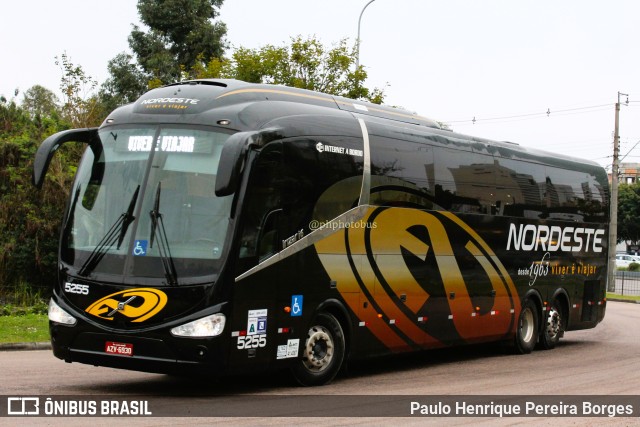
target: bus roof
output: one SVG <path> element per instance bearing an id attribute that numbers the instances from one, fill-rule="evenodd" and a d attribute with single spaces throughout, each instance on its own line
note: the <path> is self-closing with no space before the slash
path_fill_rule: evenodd
<path id="1" fill-rule="evenodd" d="M 481 144 L 501 150 L 517 152 L 545 163 L 567 162 L 600 167 L 596 162 L 521 146 L 513 142 L 497 141 L 457 133 L 447 129 L 443 129 L 437 121 L 421 116 L 407 110 L 379 105 L 368 102 L 302 89 L 276 85 L 248 83 L 240 80 L 224 79 L 199 79 L 179 82 L 155 89 L 144 94 L 133 103 L 116 110 L 105 120 L 105 124 L 130 122 L 164 122 L 198 124 L 213 123 L 226 116 L 230 118 L 241 113 L 250 105 L 267 101 L 280 105 L 269 107 L 266 117 L 261 117 L 263 124 L 274 118 L 288 116 L 308 114 L 329 115 L 341 115 L 347 112 L 374 120 L 378 119 L 428 128 L 430 132 L 471 144 Z M 242 126 L 239 130 L 260 129 L 258 118 L 254 118 L 251 126 Z M 263 116 L 266 110 L 260 109 Z"/>

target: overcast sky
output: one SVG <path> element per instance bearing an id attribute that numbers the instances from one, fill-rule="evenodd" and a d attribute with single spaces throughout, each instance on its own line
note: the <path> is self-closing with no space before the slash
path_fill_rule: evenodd
<path id="1" fill-rule="evenodd" d="M 376 0 L 367 7 L 362 17 L 360 61 L 369 74 L 368 87 L 385 87 L 386 104 L 404 107 L 421 115 L 449 123 L 455 131 L 591 159 L 605 165 L 611 162 L 615 104 L 618 91 L 629 94 L 630 106 L 623 106 L 620 117 L 621 155 L 629 154 L 625 162 L 640 162 L 640 138 L 640 0 Z M 106 63 L 121 51 L 129 51 L 127 40 L 132 24 L 139 23 L 135 0 L 22 0 L 3 3 L 0 24 L 0 94 L 11 99 L 16 88 L 23 92 L 37 83 L 58 93 L 61 73 L 54 59 L 66 51 L 74 65 L 81 65 L 85 72 L 101 83 L 107 78 Z M 294 36 L 316 36 L 328 47 L 344 38 L 355 43 L 359 14 L 369 0 L 225 0 L 220 19 L 228 25 L 228 41 L 232 46 L 254 48 L 267 44 L 284 45 Z"/>

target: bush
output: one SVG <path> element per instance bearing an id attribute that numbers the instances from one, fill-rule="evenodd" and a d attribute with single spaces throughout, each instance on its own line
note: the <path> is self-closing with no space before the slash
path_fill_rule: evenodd
<path id="1" fill-rule="evenodd" d="M 39 300 L 30 306 L 18 306 L 11 304 L 5 304 L 0 307 L 0 316 L 20 316 L 32 314 L 42 315 L 46 315 L 48 312 L 48 303 L 44 300 Z"/>
<path id="2" fill-rule="evenodd" d="M 18 306 L 29 306 L 29 302 L 13 301 L 15 297 L 29 299 L 33 294 L 49 292 L 51 279 L 57 277 L 57 253 L 60 225 L 70 185 L 83 144 L 70 145 L 70 150 L 63 150 L 54 157 L 42 191 L 36 191 L 31 184 L 31 178 L 35 154 L 40 142 L 53 133 L 68 128 L 68 124 L 55 115 L 50 117 L 34 116 L 13 101 L 3 103 L 0 98 L 0 301 Z"/>
<path id="3" fill-rule="evenodd" d="M 13 286 L 0 286 L 0 316 L 13 316 L 31 314 L 47 314 L 48 310 L 48 300 L 50 296 L 50 291 L 45 291 L 37 289 L 26 282 L 22 281 Z"/>
<path id="4" fill-rule="evenodd" d="M 628 267 L 628 271 L 640 271 L 640 263 L 638 263 L 632 262 Z"/>

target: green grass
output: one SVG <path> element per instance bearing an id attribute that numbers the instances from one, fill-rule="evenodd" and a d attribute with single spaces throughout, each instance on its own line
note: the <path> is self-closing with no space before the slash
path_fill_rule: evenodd
<path id="1" fill-rule="evenodd" d="M 606 296 L 608 300 L 609 299 L 617 299 L 631 301 L 640 301 L 640 296 L 633 296 L 616 294 L 607 292 Z"/>
<path id="2" fill-rule="evenodd" d="M 48 319 L 46 314 L 32 314 L 34 313 L 16 316 L 0 316 L 0 343 L 37 342 L 44 342 L 49 341 Z"/>

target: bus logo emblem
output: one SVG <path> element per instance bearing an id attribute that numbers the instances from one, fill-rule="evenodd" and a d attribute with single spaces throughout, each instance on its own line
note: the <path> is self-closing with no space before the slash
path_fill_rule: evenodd
<path id="1" fill-rule="evenodd" d="M 352 309 L 380 341 L 389 347 L 411 344 L 426 346 L 446 341 L 447 334 L 469 341 L 487 334 L 506 337 L 515 330 L 520 302 L 516 287 L 508 272 L 493 251 L 477 232 L 452 213 L 445 211 L 425 211 L 382 207 L 370 209 L 362 221 L 379 224 L 376 229 L 346 228 L 314 244 L 320 259 L 331 278 L 343 284 L 342 296 L 350 302 L 349 295 L 359 291 L 366 297 L 370 305 L 376 304 L 377 310 L 363 310 L 361 305 L 351 302 Z M 336 257 L 325 254 L 344 253 L 347 260 L 358 256 L 367 255 L 361 263 L 337 262 Z M 487 287 L 487 298 L 476 298 L 475 284 L 480 281 Z M 436 304 L 444 316 L 429 316 L 429 304 Z M 464 268 L 459 265 L 459 259 L 463 259 L 470 267 Z M 478 328 L 478 321 L 485 322 Z M 473 275 L 468 273 L 473 267 Z"/>
<path id="2" fill-rule="evenodd" d="M 137 288 L 133 289 L 117 292 L 104 297 L 90 305 L 85 311 L 90 314 L 105 320 L 114 320 L 114 316 L 118 314 L 136 323 L 145 321 L 154 316 L 163 309 L 166 304 L 168 299 L 166 294 L 158 289 L 150 288 Z"/>

